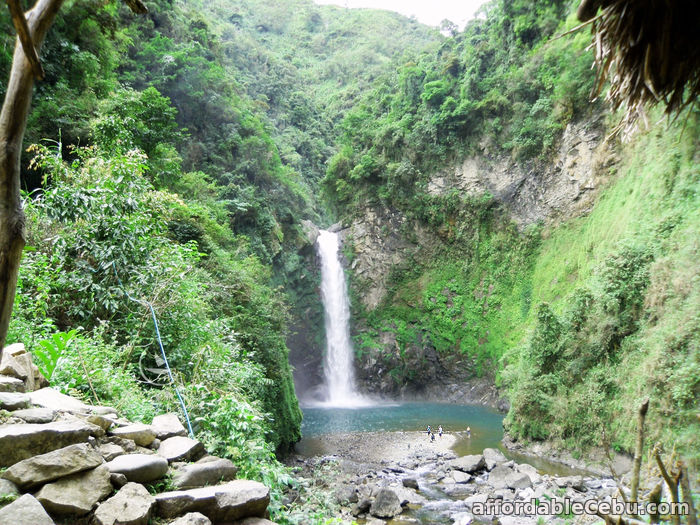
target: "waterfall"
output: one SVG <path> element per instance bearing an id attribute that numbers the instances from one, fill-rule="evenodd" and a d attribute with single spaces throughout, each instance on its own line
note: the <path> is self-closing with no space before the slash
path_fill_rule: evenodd
<path id="1" fill-rule="evenodd" d="M 356 391 L 353 362 L 354 352 L 350 336 L 349 322 L 350 318 L 350 307 L 347 286 L 339 255 L 340 242 L 338 234 L 328 231 L 321 231 L 317 241 L 318 245 L 318 252 L 321 262 L 321 288 L 322 300 L 325 312 L 326 352 L 324 363 L 324 371 L 326 398 L 323 404 L 328 406 L 345 407 L 365 406 L 370 403 Z"/>

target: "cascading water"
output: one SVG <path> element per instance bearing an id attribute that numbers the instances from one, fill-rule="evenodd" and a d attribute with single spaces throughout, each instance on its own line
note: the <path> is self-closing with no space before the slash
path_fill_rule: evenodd
<path id="1" fill-rule="evenodd" d="M 347 287 L 344 273 L 339 256 L 340 240 L 336 233 L 322 230 L 318 238 L 318 252 L 321 262 L 321 288 L 322 300 L 325 312 L 326 352 L 324 363 L 324 371 L 326 398 L 323 404 L 327 406 L 344 407 L 367 406 L 370 402 L 356 391 L 353 362 L 354 353 L 349 331 L 350 309 Z"/>

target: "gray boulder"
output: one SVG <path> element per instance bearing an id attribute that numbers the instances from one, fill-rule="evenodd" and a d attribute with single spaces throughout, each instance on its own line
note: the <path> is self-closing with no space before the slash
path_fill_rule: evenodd
<path id="1" fill-rule="evenodd" d="M 412 489 L 402 486 L 396 486 L 390 487 L 396 494 L 399 499 L 401 506 L 408 504 L 417 505 L 423 505 L 427 502 L 426 498 L 419 493 Z"/>
<path id="2" fill-rule="evenodd" d="M 10 376 L 0 375 L 0 392 L 21 393 L 25 392 L 25 386 L 24 382 L 20 379 Z"/>
<path id="3" fill-rule="evenodd" d="M 513 469 L 503 465 L 499 465 L 490 472 L 487 483 L 495 489 L 504 489 L 508 488 L 515 489 L 524 489 L 532 486 L 532 483 L 530 479 L 526 474 L 514 471 Z"/>
<path id="4" fill-rule="evenodd" d="M 269 489 L 259 482 L 247 480 L 235 480 L 222 485 L 179 491 L 166 492 L 156 495 L 157 509 L 157 515 L 167 518 L 178 516 L 188 512 L 200 512 L 206 516 L 214 522 L 227 522 L 249 517 L 263 517 L 269 503 Z"/>
<path id="5" fill-rule="evenodd" d="M 87 444 L 76 444 L 44 454 L 38 455 L 14 464 L 1 476 L 11 481 L 23 489 L 29 489 L 71 474 L 94 468 L 103 463 L 103 458 Z"/>
<path id="6" fill-rule="evenodd" d="M 583 492 L 587 490 L 587 488 L 582 476 L 569 476 L 565 477 L 557 477 L 553 480 L 559 488 L 565 488 L 569 487 L 573 488 L 578 491 Z"/>
<path id="7" fill-rule="evenodd" d="M 129 454 L 119 456 L 112 460 L 106 464 L 110 472 L 124 474 L 129 481 L 140 483 L 148 483 L 161 478 L 165 475 L 168 469 L 168 463 L 165 459 L 153 454 Z"/>
<path id="8" fill-rule="evenodd" d="M 125 450 L 120 446 L 116 444 L 112 443 L 104 443 L 99 446 L 98 451 L 106 461 L 110 461 L 121 455 L 125 454 Z"/>
<path id="9" fill-rule="evenodd" d="M 162 441 L 175 436 L 187 436 L 187 431 L 179 419 L 177 414 L 172 413 L 155 416 L 150 426 L 156 434 L 156 437 Z"/>
<path id="10" fill-rule="evenodd" d="M 147 525 L 151 517 L 155 504 L 155 500 L 143 486 L 136 483 L 128 483 L 122 487 L 116 495 L 99 505 L 94 514 L 94 521 L 95 525 Z"/>
<path id="11" fill-rule="evenodd" d="M 11 411 L 29 408 L 30 406 L 30 399 L 26 394 L 13 392 L 0 392 L 0 409 Z"/>
<path id="12" fill-rule="evenodd" d="M 18 362 L 15 356 L 25 351 L 23 344 L 21 347 L 21 352 L 17 351 L 20 347 L 17 345 L 10 345 L 3 348 L 3 352 L 0 361 L 0 374 L 22 380 L 26 379 L 28 375 L 28 371 Z"/>
<path id="13" fill-rule="evenodd" d="M 492 492 L 491 495 L 493 498 L 498 499 L 505 501 L 512 501 L 515 496 L 514 491 L 510 489 L 505 488 L 503 489 L 497 489 Z"/>
<path id="14" fill-rule="evenodd" d="M 483 454 L 485 461 L 486 468 L 490 471 L 498 465 L 507 462 L 507 458 L 499 450 L 492 448 L 487 448 L 483 450 Z"/>
<path id="15" fill-rule="evenodd" d="M 133 440 L 120 438 L 116 436 L 108 436 L 105 440 L 105 442 L 111 443 L 115 444 L 119 446 L 127 453 L 131 454 L 137 451 L 137 447 Z"/>
<path id="16" fill-rule="evenodd" d="M 485 466 L 485 460 L 483 455 L 468 455 L 449 461 L 448 463 L 453 469 L 468 473 L 473 473 L 484 468 Z"/>
<path id="17" fill-rule="evenodd" d="M 512 477 L 508 478 L 508 487 L 512 489 L 524 489 L 532 487 L 532 481 L 528 475 L 524 473 L 516 472 Z"/>
<path id="18" fill-rule="evenodd" d="M 62 393 L 50 387 L 46 387 L 29 394 L 32 404 L 40 407 L 70 412 L 83 413 L 89 413 L 91 409 L 90 406 L 77 399 Z"/>
<path id="19" fill-rule="evenodd" d="M 525 463 L 521 464 L 516 464 L 515 470 L 521 473 L 527 474 L 527 475 L 534 484 L 541 482 L 542 477 L 532 465 Z"/>
<path id="20" fill-rule="evenodd" d="M 55 411 L 51 409 L 38 407 L 39 408 L 32 408 L 20 410 L 16 410 L 12 415 L 23 420 L 28 423 L 41 424 L 52 422 L 56 415 Z"/>
<path id="21" fill-rule="evenodd" d="M 417 490 L 419 489 L 419 487 L 417 479 L 413 477 L 407 477 L 409 478 L 404 478 L 402 479 L 402 483 L 404 487 L 411 488 Z"/>
<path id="22" fill-rule="evenodd" d="M 91 430 L 90 425 L 77 421 L 58 421 L 45 424 L 19 424 L 0 426 L 0 467 L 7 467 L 28 458 L 62 448 L 72 444 L 86 442 Z"/>
<path id="23" fill-rule="evenodd" d="M 340 505 L 345 505 L 355 503 L 358 501 L 358 497 L 356 489 L 354 485 L 342 484 L 337 487 L 335 491 L 335 496 L 336 502 Z"/>
<path id="24" fill-rule="evenodd" d="M 211 525 L 211 521 L 207 517 L 200 513 L 196 512 L 188 513 L 172 522 L 168 525 Z"/>
<path id="25" fill-rule="evenodd" d="M 95 469 L 68 476 L 43 486 L 35 496 L 45 509 L 53 515 L 73 515 L 80 516 L 89 513 L 97 503 L 111 494 L 113 489 L 110 480 L 110 473 L 106 466 L 100 465 Z"/>
<path id="26" fill-rule="evenodd" d="M 113 421 L 107 417 L 97 414 L 90 414 L 85 416 L 85 420 L 90 423 L 99 427 L 106 431 L 113 425 Z"/>
<path id="27" fill-rule="evenodd" d="M 127 484 L 128 480 L 124 474 L 114 472 L 116 473 L 110 473 L 110 480 L 113 486 L 119 488 L 120 488 Z"/>
<path id="28" fill-rule="evenodd" d="M 464 501 L 465 506 L 470 510 L 475 503 L 484 504 L 490 496 L 484 493 L 479 493 L 471 496 L 467 497 Z"/>
<path id="29" fill-rule="evenodd" d="M 212 458 L 212 460 L 185 465 L 174 472 L 173 479 L 173 484 L 175 488 L 180 489 L 201 487 L 207 485 L 215 485 L 222 481 L 234 480 L 238 469 L 229 459 Z"/>
<path id="30" fill-rule="evenodd" d="M 507 488 L 508 484 L 507 480 L 509 476 L 512 476 L 515 472 L 511 468 L 501 465 L 497 466 L 489 473 L 487 483 L 496 489 Z"/>
<path id="31" fill-rule="evenodd" d="M 177 436 L 163 440 L 158 449 L 157 453 L 166 459 L 170 462 L 195 460 L 201 457 L 205 452 L 203 444 L 196 440 L 187 437 Z"/>
<path id="32" fill-rule="evenodd" d="M 90 405 L 91 413 L 104 416 L 115 416 L 115 418 L 117 414 L 117 410 L 115 408 L 107 406 L 102 406 Z"/>
<path id="33" fill-rule="evenodd" d="M 0 375 L 13 377 L 22 381 L 24 385 L 24 391 L 29 392 L 48 384 L 46 380 L 41 374 L 38 368 L 33 362 L 30 354 L 26 352 L 23 344 L 19 343 L 15 343 L 4 348 L 0 362 Z"/>
<path id="34" fill-rule="evenodd" d="M 137 446 L 147 447 L 152 443 L 156 437 L 156 435 L 151 426 L 140 423 L 134 424 L 112 429 L 109 433 L 114 436 L 127 439 L 130 439 L 134 441 Z"/>
<path id="35" fill-rule="evenodd" d="M 4 479 L 0 479 L 0 501 L 6 498 L 13 496 L 18 496 L 19 492 L 18 487 L 12 482 L 8 480 Z"/>
<path id="36" fill-rule="evenodd" d="M 0 525 L 55 525 L 40 503 L 32 495 L 26 494 L 13 502 L 0 509 Z"/>
<path id="37" fill-rule="evenodd" d="M 473 479 L 471 475 L 464 472 L 457 470 L 452 471 L 452 476 L 456 484 L 465 484 L 469 482 Z"/>
<path id="38" fill-rule="evenodd" d="M 236 523 L 236 525 L 277 525 L 277 524 L 267 519 L 254 517 L 252 518 L 247 518 L 243 520 Z"/>
<path id="39" fill-rule="evenodd" d="M 380 518 L 392 518 L 402 512 L 401 502 L 396 494 L 393 490 L 386 488 L 382 488 L 378 493 L 371 505 L 369 511 L 371 515 Z"/>

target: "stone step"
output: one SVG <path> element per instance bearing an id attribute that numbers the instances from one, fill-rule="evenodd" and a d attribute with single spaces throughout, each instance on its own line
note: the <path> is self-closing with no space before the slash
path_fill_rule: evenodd
<path id="1" fill-rule="evenodd" d="M 166 473 L 168 469 L 168 462 L 163 458 L 154 454 L 126 454 L 117 457 L 106 464 L 111 473 L 119 473 L 125 475 L 128 480 L 139 483 L 148 483 L 162 478 Z"/>
<path id="2" fill-rule="evenodd" d="M 32 408 L 13 411 L 12 416 L 23 420 L 28 423 L 41 424 L 52 422 L 56 416 L 56 411 L 46 408 L 36 407 L 38 408 Z"/>
<path id="3" fill-rule="evenodd" d="M 31 494 L 25 494 L 13 502 L 1 508 L 0 509 L 0 525 L 30 525 L 55 525 L 54 522 L 41 505 Z"/>
<path id="4" fill-rule="evenodd" d="M 157 452 L 158 454 L 168 460 L 168 462 L 183 461 L 191 461 L 199 459 L 205 452 L 203 444 L 196 440 L 186 437 L 176 436 L 165 440 L 161 442 Z"/>
<path id="5" fill-rule="evenodd" d="M 32 404 L 39 407 L 52 409 L 53 410 L 81 414 L 116 415 L 116 410 L 110 407 L 106 407 L 89 405 L 71 396 L 64 394 L 50 387 L 46 387 L 29 393 L 30 399 Z"/>
<path id="6" fill-rule="evenodd" d="M 26 490 L 72 474 L 97 467 L 103 463 L 102 457 L 87 444 L 75 444 L 53 451 L 26 459 L 16 463 L 3 473 L 2 477 L 11 481 L 21 488 Z"/>
<path id="7" fill-rule="evenodd" d="M 162 441 L 172 437 L 181 436 L 187 436 L 187 431 L 179 419 L 177 414 L 171 413 L 159 415 L 154 418 L 151 424 L 152 429 L 156 432 L 156 437 Z"/>
<path id="8" fill-rule="evenodd" d="M 117 457 L 125 454 L 125 450 L 120 446 L 116 444 L 112 443 L 104 443 L 98 446 L 98 451 L 106 461 L 111 461 Z"/>
<path id="9" fill-rule="evenodd" d="M 24 382 L 20 379 L 13 377 L 4 375 L 0 375 L 0 392 L 21 393 L 25 393 L 25 386 Z"/>
<path id="10" fill-rule="evenodd" d="M 30 400 L 29 396 L 23 393 L 9 392 L 0 392 L 0 409 L 12 411 L 29 408 L 30 406 Z"/>
<path id="11" fill-rule="evenodd" d="M 98 506 L 95 512 L 94 521 L 95 525 L 146 525 L 148 524 L 155 506 L 155 500 L 143 486 L 136 483 L 130 482 L 123 486 L 115 495 Z"/>
<path id="12" fill-rule="evenodd" d="M 235 479 L 238 468 L 229 460 L 209 456 L 195 463 L 187 464 L 180 467 L 175 470 L 173 476 L 173 484 L 175 488 L 182 489 L 202 487 L 208 485 L 215 485 L 223 481 L 229 481 Z"/>
<path id="13" fill-rule="evenodd" d="M 198 512 L 190 512 L 179 518 L 178 518 L 167 525 L 212 525 L 211 520 L 202 514 Z"/>
<path id="14" fill-rule="evenodd" d="M 110 479 L 109 469 L 103 464 L 94 469 L 71 475 L 45 485 L 34 495 L 37 499 L 48 512 L 55 516 L 69 515 L 82 516 L 91 511 L 97 503 L 111 494 L 113 489 Z"/>
<path id="15" fill-rule="evenodd" d="M 59 421 L 43 424 L 15 424 L 0 426 L 0 467 L 9 467 L 18 462 L 34 456 L 47 453 L 70 445 L 87 442 L 92 430 L 92 425 L 74 419 L 73 421 Z"/>
<path id="16" fill-rule="evenodd" d="M 156 434 L 150 426 L 142 423 L 136 423 L 130 425 L 114 428 L 109 431 L 109 434 L 118 437 L 133 440 L 138 446 L 147 447 L 156 439 Z"/>
<path id="17" fill-rule="evenodd" d="M 248 480 L 235 480 L 222 485 L 187 490 L 167 492 L 156 495 L 157 515 L 166 518 L 173 518 L 189 512 L 199 512 L 206 516 L 214 523 L 234 521 L 250 517 L 264 517 L 269 501 L 269 489 L 261 483 Z"/>

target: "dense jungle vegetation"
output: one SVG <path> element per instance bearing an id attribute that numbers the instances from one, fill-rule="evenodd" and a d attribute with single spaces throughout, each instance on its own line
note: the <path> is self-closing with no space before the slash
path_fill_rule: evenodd
<path id="1" fill-rule="evenodd" d="M 128 417 L 147 421 L 157 412 L 179 410 L 173 390 L 144 382 L 140 368 L 161 368 L 149 310 L 141 301 L 151 301 L 158 315 L 163 341 L 198 434 L 212 452 L 236 460 L 242 476 L 260 478 L 273 487 L 273 516 L 279 523 L 313 523 L 332 512 L 333 503 L 317 495 L 287 507 L 282 491 L 297 481 L 274 457 L 299 439 L 301 418 L 288 361 L 288 327 L 306 316 L 320 315 L 315 286 L 316 277 L 301 220 L 327 224 L 338 218 L 350 221 L 369 206 L 388 206 L 434 232 L 440 244 L 393 270 L 390 296 L 374 311 L 358 311 L 358 352 L 377 346 L 380 331 L 395 331 L 402 352 L 417 340 L 428 340 L 440 353 L 468 355 L 478 373 L 492 374 L 512 400 L 507 430 L 521 439 L 554 439 L 576 448 L 606 442 L 622 451 L 632 448 L 635 405 L 643 395 L 651 395 L 650 434 L 697 459 L 697 401 L 700 388 L 698 239 L 699 115 L 695 108 L 669 127 L 660 123 L 623 146 L 594 207 L 586 216 L 519 229 L 493 199 L 427 193 L 429 176 L 471 155 L 504 156 L 535 166 L 548 161 L 567 123 L 584 121 L 605 110 L 604 104 L 587 100 L 594 80 L 586 30 L 561 38 L 554 37 L 575 25 L 570 0 L 493 0 L 463 31 L 447 26 L 448 36 L 392 13 L 316 6 L 310 1 L 150 1 L 148 16 L 134 17 L 119 3 L 74 0 L 64 6 L 41 52 L 46 78 L 35 90 L 22 168 L 29 241 L 23 259 L 9 342 L 21 341 L 37 355 L 54 385 L 117 408 Z M 14 40 L 9 14 L 3 10 L 0 74 L 7 79 Z M 393 373 L 399 383 L 415 372 L 401 367 L 401 355 Z"/>

